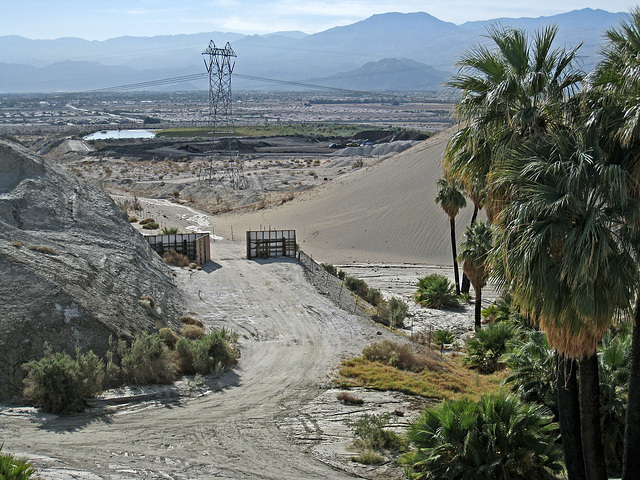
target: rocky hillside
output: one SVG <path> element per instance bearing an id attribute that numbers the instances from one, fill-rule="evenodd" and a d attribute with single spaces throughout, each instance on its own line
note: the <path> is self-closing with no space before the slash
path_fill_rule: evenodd
<path id="1" fill-rule="evenodd" d="M 55 350 L 92 349 L 98 353 L 104 353 L 110 336 L 120 334 L 130 336 L 137 332 L 174 324 L 182 311 L 182 302 L 170 271 L 150 248 L 142 236 L 130 226 L 124 213 L 102 190 L 60 170 L 17 144 L 0 139 L 0 398 L 16 394 L 23 374 L 22 363 L 41 356 L 45 341 Z"/>

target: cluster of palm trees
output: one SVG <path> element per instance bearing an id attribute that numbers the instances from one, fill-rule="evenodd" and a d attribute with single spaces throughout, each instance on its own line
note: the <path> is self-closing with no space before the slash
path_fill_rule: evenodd
<path id="1" fill-rule="evenodd" d="M 494 28 L 487 33 L 488 42 L 469 51 L 459 62 L 460 70 L 449 85 L 462 93 L 457 106 L 461 126 L 449 142 L 445 155 L 445 175 L 438 198 L 455 228 L 455 214 L 465 203 L 452 192 L 457 184 L 465 190 L 477 208 L 484 206 L 490 225 L 475 223 L 467 231 L 461 259 L 476 291 L 477 329 L 479 325 L 480 292 L 488 274 L 487 266 L 501 286 L 509 290 L 521 311 L 541 327 L 556 352 L 559 421 L 568 479 L 607 479 L 600 429 L 597 347 L 610 326 L 620 315 L 630 311 L 635 298 L 634 323 L 622 479 L 640 478 L 640 363 L 640 121 L 640 8 L 632 10 L 627 20 L 606 33 L 608 42 L 594 71 L 586 75 L 576 65 L 578 49 L 556 48 L 557 27 L 550 26 L 531 34 L 518 29 Z"/>

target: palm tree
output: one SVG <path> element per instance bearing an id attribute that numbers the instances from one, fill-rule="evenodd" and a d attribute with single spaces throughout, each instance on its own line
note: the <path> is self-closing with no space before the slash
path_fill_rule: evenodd
<path id="1" fill-rule="evenodd" d="M 440 188 L 435 198 L 436 203 L 439 203 L 449 218 L 450 224 L 450 230 L 452 249 L 455 284 L 455 291 L 456 295 L 460 295 L 460 286 L 458 264 L 457 265 L 455 219 L 460 209 L 466 207 L 466 200 L 463 195 L 457 187 L 454 182 L 446 178 L 441 178 L 436 182 Z"/>
<path id="2" fill-rule="evenodd" d="M 638 97 L 640 82 L 640 9 L 636 7 L 632 10 L 628 19 L 606 33 L 608 43 L 603 53 L 603 57 L 591 78 L 589 93 L 592 101 L 590 109 L 593 113 L 587 126 L 594 126 L 602 132 L 603 143 L 611 159 L 626 166 L 633 180 L 629 189 L 636 198 L 640 196 L 638 181 L 640 174 L 640 156 L 637 149 L 640 144 L 640 104 Z M 640 435 L 640 292 L 638 292 L 634 309 L 632 347 L 624 446 L 622 479 L 627 480 L 640 478 L 640 444 L 637 440 Z"/>
<path id="3" fill-rule="evenodd" d="M 469 279 L 475 290 L 475 313 L 474 322 L 476 331 L 481 328 L 482 294 L 482 289 L 486 284 L 488 277 L 489 270 L 487 260 L 488 254 L 492 246 L 492 231 L 490 226 L 485 223 L 477 222 L 466 228 L 464 236 L 464 243 L 461 245 L 462 251 L 458 257 L 459 260 L 463 261 L 463 270 Z"/>
<path id="4" fill-rule="evenodd" d="M 414 479 L 451 479 L 472 478 L 481 480 L 514 478 L 548 480 L 555 479 L 562 470 L 561 453 L 556 441 L 557 433 L 548 411 L 543 406 L 521 403 L 515 396 L 484 397 L 477 403 L 467 399 L 451 401 L 429 409 L 409 428 L 408 436 L 417 449 L 411 458 Z"/>
<path id="5" fill-rule="evenodd" d="M 566 130 L 539 140 L 536 146 L 525 150 L 513 158 L 513 163 L 504 171 L 502 181 L 511 186 L 513 198 L 501 213 L 497 221 L 499 232 L 493 254 L 496 269 L 524 311 L 538 318 L 551 346 L 558 351 L 560 366 L 573 359 L 579 359 L 580 393 L 580 413 L 586 479 L 607 479 L 600 432 L 598 367 L 596 355 L 597 347 L 612 319 L 618 312 L 629 308 L 637 280 L 638 272 L 635 253 L 627 237 L 628 231 L 627 222 L 635 223 L 631 212 L 637 212 L 637 205 L 627 193 L 628 173 L 618 165 L 606 163 L 592 137 L 573 136 Z M 559 396 L 560 419 L 562 424 L 564 402 Z"/>
<path id="6" fill-rule="evenodd" d="M 447 85 L 462 92 L 462 98 L 456 107 L 462 127 L 452 138 L 447 147 L 444 159 L 448 172 L 457 178 L 478 179 L 484 185 L 491 185 L 492 174 L 501 169 L 501 165 L 512 148 L 526 141 L 534 140 L 555 126 L 564 124 L 566 100 L 574 94 L 583 77 L 582 73 L 574 68 L 573 64 L 579 47 L 570 50 L 552 47 L 558 31 L 554 25 L 529 35 L 521 29 L 491 27 L 487 35 L 489 41 L 487 45 L 480 45 L 467 52 L 458 63 L 459 71 Z M 490 188 L 487 194 L 487 213 L 489 220 L 493 221 L 494 211 L 499 210 L 507 192 Z"/>

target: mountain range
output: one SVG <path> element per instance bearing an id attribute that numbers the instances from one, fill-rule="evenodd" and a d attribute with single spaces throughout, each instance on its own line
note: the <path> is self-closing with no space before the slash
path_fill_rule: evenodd
<path id="1" fill-rule="evenodd" d="M 597 52 L 604 44 L 603 35 L 606 29 L 617 25 L 627 15 L 586 8 L 554 16 L 534 18 L 502 18 L 458 25 L 440 20 L 424 12 L 378 14 L 351 25 L 336 27 L 309 36 L 301 32 L 277 32 L 265 35 L 243 35 L 235 33 L 211 32 L 187 35 L 169 35 L 149 37 L 120 37 L 102 41 L 89 41 L 77 38 L 63 38 L 52 40 L 34 40 L 16 36 L 0 36 L 0 93 L 53 92 L 74 92 L 140 83 L 139 89 L 190 90 L 208 88 L 202 54 L 212 39 L 219 48 L 229 42 L 236 53 L 233 88 L 241 90 L 280 89 L 301 89 L 300 84 L 368 91 L 413 90 L 437 90 L 455 70 L 455 62 L 464 51 L 485 40 L 484 36 L 492 25 L 519 27 L 532 31 L 550 24 L 559 26 L 558 44 L 572 47 L 581 43 L 580 58 L 584 70 L 590 70 L 597 60 Z M 177 77 L 189 77 L 160 87 L 146 86 L 143 82 Z"/>

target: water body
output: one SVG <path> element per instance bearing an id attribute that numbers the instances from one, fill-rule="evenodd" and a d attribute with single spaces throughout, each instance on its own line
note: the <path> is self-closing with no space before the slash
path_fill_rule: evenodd
<path id="1" fill-rule="evenodd" d="M 85 140 L 94 140 L 117 139 L 140 138 L 155 138 L 155 133 L 151 132 L 147 130 L 109 130 L 105 131 L 103 130 L 89 135 L 82 138 Z"/>

